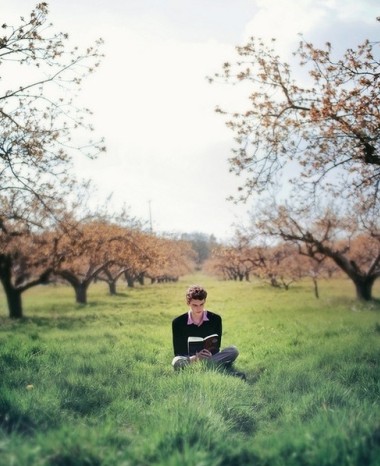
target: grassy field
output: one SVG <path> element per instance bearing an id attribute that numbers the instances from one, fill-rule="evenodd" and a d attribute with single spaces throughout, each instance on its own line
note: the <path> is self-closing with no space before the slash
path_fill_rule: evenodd
<path id="1" fill-rule="evenodd" d="M 274 289 L 258 283 L 221 282 L 204 276 L 191 276 L 172 284 L 150 285 L 128 289 L 119 284 L 119 295 L 110 297 L 102 284 L 93 285 L 89 291 L 89 305 L 75 305 L 72 288 L 48 286 L 30 290 L 24 297 L 25 318 L 20 321 L 8 320 L 4 297 L 0 294 L 0 466 L 133 466 L 138 465 L 187 466 L 205 466 L 380 465 L 380 301 L 365 304 L 355 301 L 353 286 L 345 280 L 321 283 L 321 299 L 315 300 L 310 282 L 295 286 L 288 291 Z M 235 343 L 241 351 L 236 366 L 247 374 L 247 382 L 196 364 L 177 374 L 172 370 L 171 319 L 185 311 L 184 294 L 187 285 L 200 281 L 209 291 L 208 308 L 222 315 L 224 324 L 223 347 Z M 373 294 L 380 296 L 380 283 Z"/>

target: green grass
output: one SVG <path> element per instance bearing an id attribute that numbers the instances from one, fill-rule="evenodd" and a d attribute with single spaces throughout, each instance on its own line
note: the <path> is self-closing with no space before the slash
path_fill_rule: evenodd
<path id="1" fill-rule="evenodd" d="M 223 282 L 199 275 L 185 278 L 176 283 L 140 286 L 130 290 L 119 284 L 120 295 L 110 297 L 102 284 L 93 285 L 89 291 L 89 305 L 75 305 L 72 288 L 62 286 L 46 286 L 30 290 L 24 297 L 24 319 L 17 321 L 8 320 L 4 297 L 0 294 L 0 466 L 116 466 L 154 465 L 171 466 L 205 466 L 380 465 L 380 302 L 360 303 L 355 300 L 353 287 L 345 280 L 325 282 L 320 285 L 321 299 L 314 299 L 310 282 L 299 284 L 288 291 L 274 289 L 258 283 Z M 185 310 L 184 295 L 187 284 L 200 281 L 209 291 L 208 308 L 222 314 L 224 327 L 223 345 L 236 344 L 241 352 L 236 367 L 247 373 L 248 382 L 196 365 L 176 374 L 172 369 L 171 320 Z M 378 283 L 373 294 L 380 296 Z"/>

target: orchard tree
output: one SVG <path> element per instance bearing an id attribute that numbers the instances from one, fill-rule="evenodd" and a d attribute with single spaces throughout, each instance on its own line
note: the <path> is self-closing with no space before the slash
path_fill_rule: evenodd
<path id="1" fill-rule="evenodd" d="M 125 268 L 118 266 L 114 264 L 109 264 L 101 270 L 99 274 L 97 275 L 96 280 L 102 281 L 107 283 L 109 288 L 109 295 L 117 295 L 117 290 L 116 286 L 117 282 L 124 273 L 125 275 Z"/>
<path id="2" fill-rule="evenodd" d="M 272 287 L 279 288 L 289 289 L 291 284 L 302 278 L 302 273 L 297 259 L 298 253 L 292 245 L 283 242 L 279 244 L 270 246 L 261 246 L 255 248 L 255 253 L 257 257 L 257 262 L 258 266 L 255 270 L 255 275 L 264 281 L 269 283 Z"/>
<path id="3" fill-rule="evenodd" d="M 197 259 L 197 255 L 190 242 L 179 239 L 173 236 L 166 237 L 160 236 L 156 236 L 157 244 L 155 261 L 154 259 L 151 264 L 146 273 L 146 276 L 150 278 L 152 282 L 160 282 L 177 281 L 179 277 L 194 271 Z"/>
<path id="4" fill-rule="evenodd" d="M 160 239 L 154 234 L 140 230 L 134 232 L 135 238 L 133 249 L 130 254 L 122 259 L 126 267 L 125 270 L 125 278 L 129 287 L 133 287 L 136 281 L 143 285 L 145 282 L 145 278 L 151 268 L 158 264 L 162 264 L 162 260 L 160 257 Z"/>
<path id="5" fill-rule="evenodd" d="M 254 194 L 266 194 L 273 187 L 289 186 L 289 190 L 279 193 L 288 197 L 287 205 L 272 205 L 260 216 L 269 222 L 257 220 L 263 232 L 297 244 L 301 253 L 318 260 L 328 257 L 354 281 L 358 298 L 367 300 L 371 299 L 373 282 L 378 277 L 379 259 L 377 248 L 378 226 L 373 220 L 369 230 L 361 220 L 379 206 L 380 161 L 380 43 L 366 41 L 354 49 L 348 49 L 341 58 L 335 58 L 331 44 L 327 42 L 324 48 L 319 48 L 302 39 L 294 55 L 300 64 L 292 67 L 278 56 L 273 47 L 256 38 L 251 38 L 246 45 L 236 48 L 239 57 L 236 63 L 225 63 L 221 74 L 214 76 L 233 83 L 244 82 L 250 86 L 249 103 L 246 109 L 228 114 L 224 109 L 216 109 L 227 116 L 227 124 L 235 133 L 236 146 L 230 161 L 230 170 L 243 178 L 238 201 L 244 201 Z M 352 258 L 350 245 L 339 246 L 334 236 L 339 230 L 343 237 L 357 240 L 355 234 L 363 233 L 361 257 Z M 327 209 L 311 217 L 314 207 L 328 205 L 332 199 L 339 200 L 341 213 L 339 217 Z M 347 225 L 346 218 L 350 218 L 351 225 L 358 225 L 356 232 Z M 365 241 L 372 255 L 370 262 L 365 252 Z"/>
<path id="6" fill-rule="evenodd" d="M 380 230 L 378 209 L 372 209 L 358 219 L 354 209 L 351 215 L 342 216 L 332 209 L 326 209 L 323 214 L 315 215 L 311 213 L 308 218 L 305 212 L 300 213 L 283 205 L 278 207 L 266 208 L 255 219 L 256 225 L 268 234 L 294 244 L 298 247 L 299 253 L 320 262 L 327 258 L 335 263 L 338 268 L 351 279 L 355 287 L 357 298 L 361 300 L 371 300 L 373 285 L 376 279 L 380 277 Z"/>
<path id="7" fill-rule="evenodd" d="M 155 259 L 155 251 L 153 235 L 147 233 L 138 228 L 129 228 L 122 226 L 113 226 L 113 234 L 114 240 L 110 242 L 109 249 L 112 248 L 112 253 L 113 261 L 98 274 L 97 279 L 104 281 L 109 285 L 110 294 L 116 294 L 116 284 L 119 279 L 124 276 L 127 281 L 129 287 L 133 287 L 136 280 L 143 284 L 144 275 L 151 264 Z"/>
<path id="8" fill-rule="evenodd" d="M 7 302 L 9 313 L 9 317 L 13 319 L 23 318 L 22 294 L 29 289 L 35 286 L 48 283 L 50 279 L 53 269 L 54 244 L 49 237 L 42 233 L 35 233 L 23 222 L 9 222 L 1 221 L 0 226 L 0 281 L 3 287 Z"/>
<path id="9" fill-rule="evenodd" d="M 245 280 L 249 281 L 251 275 L 260 265 L 261 256 L 257 254 L 257 249 L 252 247 L 250 243 L 250 238 L 245 234 L 238 230 L 237 230 L 230 244 L 224 245 L 217 245 L 213 250 L 210 258 L 205 265 L 205 272 L 216 273 L 216 275 L 228 280 L 237 280 L 241 281 Z"/>
<path id="10" fill-rule="evenodd" d="M 77 303 L 87 304 L 87 291 L 90 285 L 102 271 L 113 265 L 116 261 L 117 255 L 117 251 L 123 248 L 123 243 L 129 239 L 120 232 L 120 228 L 101 219 L 97 220 L 71 222 L 66 225 L 56 242 L 55 261 L 54 273 L 69 283 L 74 289 Z"/>
<path id="11" fill-rule="evenodd" d="M 225 280 L 237 280 L 242 281 L 246 276 L 246 270 L 244 266 L 244 259 L 242 259 L 241 252 L 237 251 L 234 247 L 226 245 L 218 245 L 213 249 L 211 257 L 206 263 L 204 269 L 207 273 L 215 274 Z"/>
<path id="12" fill-rule="evenodd" d="M 0 278 L 7 300 L 10 318 L 23 318 L 22 293 L 34 286 L 51 282 L 57 262 L 57 252 L 60 239 L 70 231 L 76 223 L 73 219 L 63 208 L 61 203 L 46 199 L 42 204 L 37 197 L 31 197 L 29 204 L 25 204 L 23 196 L 19 196 L 19 192 L 15 191 L 12 196 L 2 199 L 2 217 L 0 217 Z M 83 191 L 79 190 L 79 185 L 72 185 L 74 190 L 72 194 L 83 209 Z M 77 206 L 73 204 L 72 208 L 76 210 Z"/>
<path id="13" fill-rule="evenodd" d="M 327 256 L 321 255 L 315 255 L 312 257 L 307 254 L 303 254 L 301 249 L 296 245 L 288 242 L 281 238 L 280 243 L 275 246 L 259 247 L 257 253 L 260 258 L 259 266 L 256 270 L 257 276 L 264 280 L 269 282 L 273 287 L 282 287 L 288 291 L 291 284 L 307 277 L 312 279 L 313 284 L 315 298 L 319 298 L 319 291 L 318 280 L 322 277 L 327 277 L 337 268 L 331 260 Z"/>
<path id="14" fill-rule="evenodd" d="M 311 279 L 313 284 L 314 295 L 317 299 L 320 297 L 319 288 L 319 279 L 324 278 L 331 278 L 332 274 L 336 273 L 340 270 L 341 274 L 343 274 L 343 271 L 339 269 L 329 256 L 311 257 L 306 254 L 302 254 L 299 249 L 297 255 L 297 251 L 294 252 L 293 259 L 297 265 L 299 272 L 299 278 L 307 277 Z"/>
<path id="15" fill-rule="evenodd" d="M 98 49 L 101 41 L 81 52 L 76 46 L 71 51 L 68 47 L 68 34 L 60 32 L 50 32 L 52 25 L 47 23 L 48 5 L 43 2 L 38 4 L 27 18 L 21 17 L 19 23 L 13 26 L 3 23 L 0 41 L 0 122 L 2 130 L 0 136 L 0 197 L 7 198 L 17 192 L 25 197 L 25 204 L 33 197 L 46 205 L 46 201 L 57 197 L 57 183 L 61 189 L 68 185 L 67 166 L 75 150 L 90 156 L 94 156 L 104 149 L 102 141 L 84 140 L 84 132 L 93 129 L 88 121 L 89 109 L 77 107 L 77 94 L 85 77 L 94 71 L 99 64 L 100 54 Z"/>
<path id="16" fill-rule="evenodd" d="M 218 108 L 218 112 L 227 115 L 227 125 L 234 131 L 237 145 L 230 160 L 231 171 L 246 179 L 240 189 L 242 201 L 254 193 L 263 193 L 270 185 L 283 181 L 288 172 L 297 173 L 290 181 L 308 195 L 327 192 L 351 199 L 359 197 L 367 205 L 376 201 L 379 195 L 380 167 L 380 43 L 366 41 L 355 49 L 348 49 L 340 59 L 335 59 L 330 42 L 321 50 L 303 39 L 294 55 L 299 59 L 300 68 L 292 68 L 278 56 L 273 48 L 257 38 L 251 38 L 246 45 L 237 48 L 239 59 L 235 64 L 225 63 L 222 72 L 210 80 L 223 78 L 229 82 L 247 82 L 251 86 L 248 108 L 228 114 L 226 110 Z M 304 84 L 305 70 L 309 73 L 308 85 Z M 296 80 L 298 70 L 302 73 Z"/>
<path id="17" fill-rule="evenodd" d="M 24 264 L 35 263 L 35 259 L 25 257 L 32 234 L 36 237 L 59 220 L 62 213 L 67 195 L 73 195 L 75 182 L 69 171 L 71 159 L 76 150 L 91 157 L 104 150 L 102 141 L 87 140 L 84 132 L 93 130 L 88 120 L 90 110 L 77 106 L 77 93 L 80 89 L 82 80 L 98 66 L 101 56 L 98 49 L 101 41 L 81 52 L 76 48 L 68 49 L 68 34 L 52 31 L 51 24 L 47 24 L 48 8 L 45 2 L 38 4 L 28 17 L 21 17 L 18 24 L 10 25 L 4 22 L 0 39 L 0 122 L 1 126 L 0 141 L 0 270 L 9 277 L 19 270 L 19 261 L 22 255 Z M 22 317 L 21 299 L 15 312 L 17 298 L 7 302 L 11 305 L 10 316 Z M 10 282 L 8 278 L 2 281 L 7 295 Z M 33 280 L 23 285 L 29 287 L 37 281 Z M 28 270 L 27 275 L 33 277 Z"/>

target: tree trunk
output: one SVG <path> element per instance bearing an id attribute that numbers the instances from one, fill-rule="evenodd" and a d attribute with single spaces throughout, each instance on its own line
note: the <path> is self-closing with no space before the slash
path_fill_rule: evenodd
<path id="1" fill-rule="evenodd" d="M 271 278 L 270 276 L 270 282 L 271 286 L 276 288 L 280 288 L 280 286 L 276 278 L 272 276 Z"/>
<path id="2" fill-rule="evenodd" d="M 109 281 L 108 283 L 109 287 L 109 291 L 110 295 L 114 295 L 118 294 L 116 292 L 116 281 Z"/>
<path id="3" fill-rule="evenodd" d="M 316 298 L 319 299 L 319 293 L 318 282 L 316 278 L 314 277 L 312 277 L 313 282 L 314 286 L 314 293 Z"/>
<path id="4" fill-rule="evenodd" d="M 134 279 L 133 277 L 129 275 L 125 275 L 127 282 L 128 287 L 134 287 Z"/>
<path id="5" fill-rule="evenodd" d="M 23 317 L 22 302 L 22 298 L 21 291 L 18 290 L 14 288 L 7 288 L 9 289 L 5 289 L 5 294 L 6 294 L 9 312 L 9 317 L 12 319 L 18 319 Z"/>
<path id="6" fill-rule="evenodd" d="M 138 280 L 139 284 L 143 286 L 145 282 L 144 279 L 144 277 L 145 279 L 144 274 L 142 274 L 138 276 Z"/>
<path id="7" fill-rule="evenodd" d="M 349 260 L 343 253 L 335 252 L 330 248 L 319 244 L 318 252 L 319 252 L 331 258 L 340 269 L 344 271 L 353 282 L 355 286 L 357 299 L 365 301 L 369 301 L 372 300 L 372 291 L 373 285 L 378 275 L 375 273 L 367 274 L 361 271 L 355 261 Z"/>
<path id="8" fill-rule="evenodd" d="M 356 291 L 356 295 L 359 300 L 369 301 L 372 300 L 372 290 L 375 279 L 374 277 L 361 277 L 353 280 L 355 285 Z"/>
<path id="9" fill-rule="evenodd" d="M 9 313 L 9 317 L 13 319 L 18 319 L 23 317 L 21 291 L 14 287 L 12 283 L 11 277 L 12 273 L 12 259 L 10 255 L 4 254 L 0 254 L 0 279 L 5 293 L 7 298 L 8 309 Z"/>
<path id="10" fill-rule="evenodd" d="M 76 299 L 76 302 L 80 304 L 86 304 L 87 302 L 87 284 L 86 284 L 81 283 L 74 286 Z"/>

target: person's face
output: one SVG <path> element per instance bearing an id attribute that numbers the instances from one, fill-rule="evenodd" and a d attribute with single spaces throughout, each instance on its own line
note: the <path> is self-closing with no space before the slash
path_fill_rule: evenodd
<path id="1" fill-rule="evenodd" d="M 189 303 L 188 303 L 190 307 L 191 311 L 194 316 L 198 316 L 198 317 L 202 314 L 204 310 L 205 300 L 191 299 Z"/>

